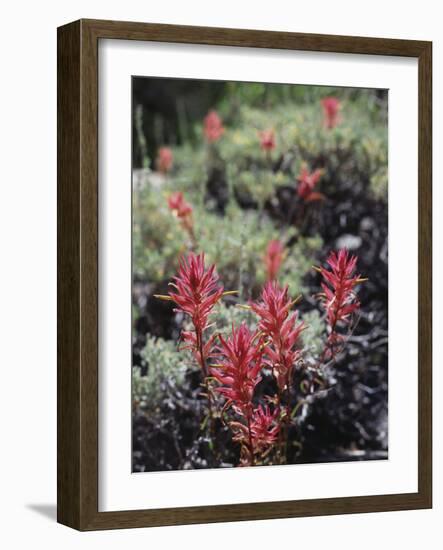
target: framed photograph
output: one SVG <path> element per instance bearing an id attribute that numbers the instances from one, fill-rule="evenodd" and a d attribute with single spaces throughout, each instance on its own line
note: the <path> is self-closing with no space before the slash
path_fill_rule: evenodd
<path id="1" fill-rule="evenodd" d="M 80 530 L 90 530 L 429 508 L 432 504 L 432 459 L 431 284 L 432 46 L 430 42 L 88 20 L 81 20 L 58 28 L 58 522 Z"/>

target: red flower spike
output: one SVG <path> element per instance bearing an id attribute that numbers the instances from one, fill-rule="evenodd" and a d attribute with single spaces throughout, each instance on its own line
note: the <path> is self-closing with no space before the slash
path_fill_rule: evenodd
<path id="1" fill-rule="evenodd" d="M 263 342 L 256 332 L 251 332 L 245 323 L 242 323 L 239 328 L 232 327 L 232 335 L 226 339 L 219 335 L 220 345 L 215 348 L 215 353 L 221 357 L 218 366 L 210 369 L 211 374 L 222 386 L 215 389 L 230 401 L 233 408 L 237 414 L 249 418 L 252 412 L 252 399 L 255 388 L 261 379 L 260 373 L 263 366 Z"/>
<path id="2" fill-rule="evenodd" d="M 178 275 L 174 277 L 176 292 L 170 292 L 169 295 L 178 306 L 180 310 L 191 317 L 195 327 L 203 330 L 206 326 L 207 321 L 209 314 L 214 306 L 222 296 L 223 292 L 223 287 L 218 285 L 219 279 L 215 271 L 215 264 L 206 270 L 204 260 L 204 254 L 197 255 L 190 253 L 187 258 L 182 258 L 180 261 Z"/>
<path id="3" fill-rule="evenodd" d="M 184 218 L 192 213 L 193 210 L 191 205 L 185 200 L 182 192 L 173 192 L 168 198 L 168 205 L 171 210 L 180 218 Z"/>
<path id="4" fill-rule="evenodd" d="M 173 162 L 173 154 L 171 149 L 167 147 L 161 147 L 158 151 L 156 162 L 156 166 L 158 171 L 164 174 L 168 173 L 171 170 Z"/>
<path id="5" fill-rule="evenodd" d="M 193 219 L 192 215 L 193 209 L 191 205 L 185 200 L 182 192 L 173 192 L 168 198 L 168 205 L 170 209 L 177 217 L 179 219 L 182 226 L 189 234 L 192 240 L 194 241 L 193 226 Z"/>
<path id="6" fill-rule="evenodd" d="M 346 249 L 342 249 L 337 252 L 331 252 L 327 260 L 330 271 L 321 267 L 321 274 L 324 280 L 322 286 L 325 296 L 325 305 L 328 323 L 332 330 L 339 322 L 348 323 L 351 314 L 359 308 L 360 304 L 355 294 L 354 289 L 355 285 L 360 281 L 360 276 L 355 273 L 357 258 L 356 256 L 351 256 Z"/>
<path id="7" fill-rule="evenodd" d="M 341 108 L 341 105 L 339 99 L 334 97 L 326 97 L 321 100 L 323 110 L 324 120 L 324 124 L 326 128 L 330 129 L 335 128 L 339 124 L 340 120 L 339 112 Z"/>
<path id="8" fill-rule="evenodd" d="M 337 345 L 343 342 L 344 337 L 337 332 L 337 326 L 340 324 L 349 324 L 353 314 L 357 312 L 360 307 L 360 303 L 355 293 L 354 288 L 357 284 L 364 281 L 359 275 L 355 273 L 357 258 L 356 256 L 351 256 L 347 249 L 342 249 L 337 252 L 332 251 L 327 259 L 327 263 L 330 269 L 320 268 L 320 272 L 324 281 L 321 284 L 324 294 L 324 306 L 326 310 L 326 319 L 329 333 L 326 350 L 323 354 L 323 359 L 330 359 L 335 355 Z"/>
<path id="9" fill-rule="evenodd" d="M 175 292 L 169 292 L 170 297 L 178 307 L 177 309 L 190 317 L 196 332 L 183 332 L 182 337 L 196 357 L 205 374 L 207 370 L 206 363 L 213 345 L 214 335 L 204 344 L 203 337 L 203 332 L 207 328 L 209 316 L 214 306 L 221 299 L 224 289 L 219 284 L 219 279 L 215 271 L 214 264 L 206 270 L 204 259 L 204 254 L 197 255 L 190 253 L 187 258 L 182 258 L 180 261 L 178 274 L 174 279 L 173 285 Z"/>
<path id="10" fill-rule="evenodd" d="M 281 288 L 274 282 L 268 282 L 264 287 L 260 303 L 250 303 L 252 309 L 259 317 L 259 329 L 269 341 L 266 349 L 267 363 L 272 369 L 281 393 L 290 383 L 293 368 L 300 356 L 300 351 L 297 347 L 299 337 L 304 327 L 304 322 L 298 322 L 298 312 L 290 313 L 290 310 L 294 303 L 288 295 L 288 287 Z"/>
<path id="11" fill-rule="evenodd" d="M 261 457 L 274 446 L 278 439 L 280 428 L 279 419 L 280 409 L 276 408 L 272 414 L 268 405 L 264 407 L 261 405 L 254 409 L 246 420 L 246 424 L 238 421 L 231 421 L 229 425 L 233 433 L 233 440 L 241 444 L 242 448 L 240 465 L 244 466 L 254 464 L 256 455 Z"/>
<path id="12" fill-rule="evenodd" d="M 320 200 L 324 198 L 322 194 L 317 192 L 313 192 L 314 187 L 316 186 L 320 179 L 324 170 L 318 169 L 311 173 L 310 174 L 306 166 L 303 166 L 297 179 L 298 181 L 297 193 L 302 199 L 308 202 L 315 200 Z"/>
<path id="13" fill-rule="evenodd" d="M 278 420 L 280 414 L 280 410 L 277 406 L 272 414 L 268 405 L 264 407 L 260 405 L 253 412 L 251 424 L 251 431 L 254 453 L 263 453 L 275 444 L 278 438 L 280 427 Z"/>
<path id="14" fill-rule="evenodd" d="M 284 256 L 284 249 L 283 245 L 279 240 L 275 239 L 270 241 L 267 246 L 266 253 L 264 260 L 266 268 L 267 276 L 267 280 L 275 280 L 282 264 Z"/>
<path id="15" fill-rule="evenodd" d="M 269 130 L 260 131 L 259 133 L 260 141 L 260 145 L 263 151 L 268 152 L 270 152 L 275 149 L 276 145 L 276 142 L 275 133 L 273 129 L 267 129 Z"/>
<path id="16" fill-rule="evenodd" d="M 218 114 L 215 110 L 211 110 L 206 116 L 204 120 L 204 129 L 203 129 L 206 140 L 210 143 L 213 143 L 219 140 L 223 134 L 225 130 L 221 119 Z"/>

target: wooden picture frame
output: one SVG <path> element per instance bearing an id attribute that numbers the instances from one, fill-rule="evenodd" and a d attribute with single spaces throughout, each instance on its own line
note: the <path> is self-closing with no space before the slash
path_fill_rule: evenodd
<path id="1" fill-rule="evenodd" d="M 80 530 L 89 530 L 295 517 L 426 508 L 432 507 L 432 374 L 431 370 L 432 226 L 431 212 L 432 200 L 432 46 L 431 42 L 372 38 L 321 35 L 91 20 L 80 20 L 58 28 L 58 522 Z M 418 172 L 419 256 L 418 467 L 418 492 L 414 493 L 192 507 L 109 512 L 98 512 L 98 208 L 98 43 L 100 39 L 132 40 L 245 47 L 410 57 L 418 58 L 419 114 L 419 165 Z"/>

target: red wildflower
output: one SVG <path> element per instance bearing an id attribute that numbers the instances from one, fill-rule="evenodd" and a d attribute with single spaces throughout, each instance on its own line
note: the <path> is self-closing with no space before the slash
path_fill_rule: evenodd
<path id="1" fill-rule="evenodd" d="M 320 179 L 323 173 L 323 170 L 317 168 L 314 172 L 310 173 L 305 165 L 301 169 L 300 173 L 298 177 L 298 182 L 297 193 L 303 200 L 307 201 L 318 200 L 324 197 L 321 193 L 312 192 L 315 186 L 316 186 Z"/>
<path id="2" fill-rule="evenodd" d="M 242 421 L 232 421 L 228 424 L 233 432 L 233 440 L 241 444 L 241 460 L 240 465 L 244 466 L 254 464 L 256 456 L 262 457 L 277 441 L 280 430 L 280 425 L 278 421 L 280 410 L 277 406 L 272 414 L 267 404 L 264 408 L 260 405 L 252 411 L 252 413 Z"/>
<path id="3" fill-rule="evenodd" d="M 298 323 L 298 312 L 289 313 L 295 302 L 291 300 L 288 294 L 288 287 L 280 288 L 276 283 L 271 281 L 265 284 L 262 294 L 261 301 L 257 303 L 251 303 L 251 308 L 259 317 L 259 328 L 268 340 L 268 346 L 266 347 L 267 363 L 272 369 L 277 381 L 280 392 L 289 387 L 293 368 L 300 355 L 300 351 L 297 347 L 299 336 L 304 327 L 302 322 Z"/>
<path id="4" fill-rule="evenodd" d="M 225 130 L 222 123 L 221 119 L 218 114 L 215 110 L 211 110 L 206 116 L 204 120 L 204 134 L 206 139 L 209 143 L 213 143 L 219 140 L 223 134 Z"/>
<path id="5" fill-rule="evenodd" d="M 211 373 L 221 386 L 216 390 L 226 397 L 236 412 L 246 417 L 252 413 L 252 399 L 255 387 L 261 379 L 260 373 L 263 365 L 262 359 L 263 353 L 263 342 L 257 332 L 251 332 L 245 323 L 242 323 L 239 328 L 232 327 L 232 335 L 225 340 L 220 334 L 220 344 L 215 351 L 220 357 L 220 361 L 216 368 L 211 368 Z"/>
<path id="6" fill-rule="evenodd" d="M 339 99 L 334 97 L 327 97 L 320 100 L 323 108 L 324 119 L 324 123 L 325 127 L 331 129 L 337 126 L 340 121 L 339 113 L 341 106 Z"/>
<path id="7" fill-rule="evenodd" d="M 354 292 L 354 288 L 361 280 L 359 275 L 355 275 L 355 269 L 357 260 L 357 256 L 350 256 L 346 249 L 342 249 L 337 252 L 331 252 L 327 260 L 327 263 L 331 270 L 321 268 L 321 273 L 324 280 L 322 286 L 325 296 L 325 305 L 328 323 L 333 329 L 338 322 L 342 322 L 347 323 L 351 314 L 355 312 L 359 307 L 359 302 Z"/>
<path id="8" fill-rule="evenodd" d="M 168 198 L 168 203 L 169 207 L 172 211 L 177 217 L 181 223 L 182 227 L 187 231 L 190 236 L 192 241 L 194 241 L 193 222 L 192 214 L 193 210 L 192 206 L 185 200 L 182 192 L 173 192 Z"/>
<path id="9" fill-rule="evenodd" d="M 260 406 L 254 409 L 251 424 L 251 431 L 254 453 L 262 453 L 275 444 L 277 440 L 280 428 L 278 421 L 280 410 L 277 406 L 272 414 L 267 404 L 265 407 Z"/>
<path id="10" fill-rule="evenodd" d="M 324 280 L 321 285 L 324 293 L 324 301 L 326 312 L 326 319 L 329 333 L 327 347 L 323 354 L 323 358 L 332 358 L 335 354 L 335 349 L 336 345 L 343 341 L 344 337 L 337 332 L 338 323 L 349 324 L 353 314 L 357 312 L 360 306 L 360 303 L 353 288 L 358 284 L 365 281 L 355 272 L 357 257 L 349 255 L 347 249 L 342 249 L 337 252 L 331 252 L 327 260 L 330 270 L 323 268 L 318 268 Z"/>
<path id="11" fill-rule="evenodd" d="M 215 265 L 205 269 L 204 254 L 197 255 L 190 253 L 187 258 L 181 258 L 178 273 L 174 279 L 174 283 L 170 283 L 176 290 L 169 293 L 169 297 L 178 305 L 178 310 L 189 316 L 194 327 L 194 331 L 183 332 L 182 337 L 194 354 L 205 374 L 207 370 L 206 362 L 211 350 L 214 337 L 210 338 L 205 344 L 203 340 L 203 333 L 208 324 L 208 318 L 214 306 L 220 299 L 223 293 L 223 287 L 219 285 L 219 279 L 215 271 Z"/>
<path id="12" fill-rule="evenodd" d="M 284 254 L 283 253 L 284 249 L 283 245 L 279 240 L 275 239 L 270 241 L 267 246 L 265 258 L 264 258 L 268 280 L 275 280 L 280 268 L 283 261 Z"/>
<path id="13" fill-rule="evenodd" d="M 273 129 L 269 129 L 267 130 L 261 131 L 259 132 L 260 142 L 261 147 L 263 151 L 268 152 L 273 151 L 271 150 L 275 149 L 276 145 L 275 133 Z"/>
<path id="14" fill-rule="evenodd" d="M 237 330 L 233 325 L 231 336 L 226 340 L 220 335 L 221 345 L 216 349 L 216 353 L 221 357 L 220 364 L 211 369 L 211 373 L 221 386 L 216 390 L 228 399 L 225 409 L 231 407 L 240 417 L 238 421 L 230 420 L 229 425 L 233 433 L 233 440 L 241 444 L 241 465 L 254 465 L 256 454 L 263 453 L 272 447 L 277 439 L 280 427 L 278 421 L 280 410 L 277 406 L 272 414 L 268 406 L 254 408 L 252 401 L 255 389 L 261 378 L 261 370 L 263 366 L 263 340 L 258 332 L 251 332 L 244 322 Z"/>
<path id="15" fill-rule="evenodd" d="M 182 192 L 173 192 L 168 198 L 168 203 L 169 207 L 179 218 L 183 218 L 187 216 L 192 213 L 192 206 L 185 200 Z"/>
<path id="16" fill-rule="evenodd" d="M 173 162 L 173 154 L 171 149 L 167 147 L 161 147 L 158 151 L 156 163 L 157 170 L 165 174 L 171 170 Z"/>

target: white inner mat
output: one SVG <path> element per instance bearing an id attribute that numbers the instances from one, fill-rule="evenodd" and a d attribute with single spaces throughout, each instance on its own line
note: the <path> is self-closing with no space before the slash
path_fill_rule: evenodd
<path id="1" fill-rule="evenodd" d="M 99 43 L 99 510 L 104 511 L 351 496 L 417 492 L 417 353 L 418 347 L 417 318 L 418 220 L 417 216 L 418 126 L 418 68 L 416 59 L 342 54 L 331 54 L 210 46 L 179 45 L 102 39 Z M 143 473 L 131 474 L 131 119 L 131 75 L 363 87 L 389 88 L 389 460 L 382 461 Z"/>

